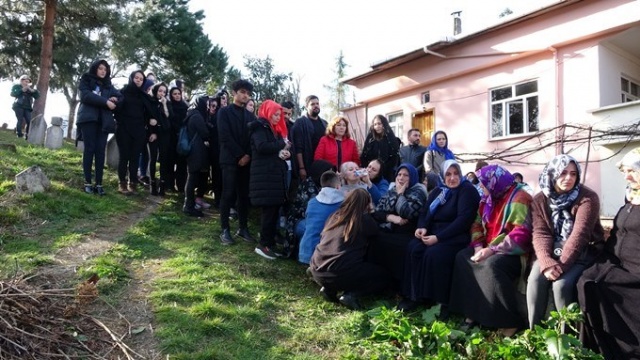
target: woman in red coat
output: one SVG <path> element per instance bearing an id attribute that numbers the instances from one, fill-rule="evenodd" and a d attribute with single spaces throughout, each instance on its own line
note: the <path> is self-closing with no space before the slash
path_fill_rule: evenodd
<path id="1" fill-rule="evenodd" d="M 329 162 L 334 166 L 339 169 L 342 164 L 350 161 L 360 165 L 359 155 L 356 142 L 351 137 L 349 130 L 349 121 L 347 117 L 343 115 L 336 115 L 329 123 L 326 129 L 326 135 L 321 138 L 315 152 L 314 160 L 324 160 Z"/>

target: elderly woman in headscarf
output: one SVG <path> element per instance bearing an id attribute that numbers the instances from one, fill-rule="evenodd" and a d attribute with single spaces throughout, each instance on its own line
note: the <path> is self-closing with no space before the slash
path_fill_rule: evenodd
<path id="1" fill-rule="evenodd" d="M 531 209 L 533 228 L 533 242 L 535 257 L 527 284 L 527 302 L 529 325 L 531 329 L 543 320 L 547 306 L 549 289 L 552 289 L 555 306 L 558 311 L 576 301 L 576 284 L 584 269 L 592 263 L 597 252 L 594 246 L 602 244 L 604 237 L 604 231 L 600 221 L 600 203 L 598 195 L 580 181 L 580 165 L 572 156 L 562 154 L 554 157 L 544 168 L 539 180 L 541 191 L 534 197 Z"/>
<path id="2" fill-rule="evenodd" d="M 517 285 L 522 276 L 531 246 L 531 231 L 529 209 L 532 198 L 520 185 L 514 182 L 514 176 L 501 165 L 488 165 L 475 172 L 484 191 L 475 221 L 471 227 L 471 245 L 456 255 L 450 302 L 450 311 L 465 315 L 468 323 L 477 322 L 485 327 L 499 328 L 503 335 L 510 336 L 525 325 L 524 319 L 518 311 L 517 300 Z"/>
<path id="3" fill-rule="evenodd" d="M 255 248 L 255 252 L 266 259 L 273 260 L 281 254 L 275 250 L 275 239 L 279 217 L 279 211 L 286 199 L 286 190 L 285 186 L 287 167 L 285 160 L 290 158 L 289 146 L 286 141 L 287 135 L 287 130 L 281 105 L 272 100 L 265 100 L 261 105 L 258 112 L 258 120 L 249 125 L 251 144 L 251 156 L 249 193 L 252 205 L 261 208 L 261 227 L 259 245 Z"/>
<path id="4" fill-rule="evenodd" d="M 423 208 L 427 201 L 427 194 L 426 187 L 420 182 L 417 169 L 412 164 L 404 163 L 397 168 L 395 182 L 391 183 L 388 192 L 382 196 L 375 209 L 373 216 L 384 233 L 378 240 L 372 243 L 371 254 L 373 261 L 387 267 L 398 282 L 402 279 L 405 248 L 413 236 L 421 209 Z"/>
<path id="5" fill-rule="evenodd" d="M 454 154 L 448 147 L 448 136 L 444 131 L 440 130 L 433 134 L 430 145 L 428 146 L 424 155 L 423 166 L 425 173 L 432 173 L 438 175 L 439 178 L 442 173 L 442 164 L 447 160 L 454 160 L 455 158 Z M 444 180 L 440 178 L 441 183 Z"/>
<path id="6" fill-rule="evenodd" d="M 414 233 L 414 237 L 408 245 L 405 257 L 402 291 L 403 299 L 398 308 L 406 311 L 411 310 L 421 303 L 432 302 L 443 304 L 448 304 L 454 260 L 457 253 L 470 243 L 470 228 L 476 216 L 480 197 L 472 184 L 463 177 L 459 164 L 453 160 L 447 160 L 443 165 L 443 172 L 444 184 L 431 191 Z"/>
<path id="7" fill-rule="evenodd" d="M 627 183 L 625 204 L 620 208 L 614 220 L 614 225 L 609 237 L 604 245 L 604 250 L 597 258 L 594 264 L 585 270 L 577 284 L 578 297 L 580 306 L 585 318 L 580 335 L 582 343 L 587 347 L 600 352 L 607 359 L 640 359 L 640 148 L 635 148 L 624 156 L 622 160 L 617 164 Z"/>
<path id="8" fill-rule="evenodd" d="M 200 184 L 203 178 L 206 179 L 206 174 L 209 168 L 208 156 L 209 136 L 209 131 L 206 125 L 205 120 L 208 115 L 208 110 L 209 98 L 205 95 L 193 97 L 185 121 L 187 124 L 189 139 L 193 139 L 190 152 L 187 158 L 187 178 L 185 188 L 185 196 L 183 212 L 189 216 L 202 217 L 203 212 L 195 208 L 195 191 L 197 186 L 203 186 L 206 184 Z"/>

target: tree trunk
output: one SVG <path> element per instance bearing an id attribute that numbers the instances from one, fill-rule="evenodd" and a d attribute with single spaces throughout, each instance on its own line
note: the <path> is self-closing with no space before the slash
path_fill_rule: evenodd
<path id="1" fill-rule="evenodd" d="M 34 102 L 33 117 L 44 114 L 44 112 L 49 86 L 50 76 L 52 67 L 53 47 L 54 26 L 57 4 L 57 0 L 45 0 L 45 15 L 42 30 L 42 44 L 40 60 L 40 70 L 37 84 L 37 88 L 40 93 L 40 97 Z"/>
<path id="2" fill-rule="evenodd" d="M 75 116 L 76 108 L 79 103 L 78 96 L 78 91 L 77 87 L 73 88 L 72 92 L 69 92 L 68 88 L 66 87 L 62 90 L 68 103 L 69 109 L 68 115 L 68 119 L 67 138 L 73 139 L 73 128 L 75 124 Z"/>

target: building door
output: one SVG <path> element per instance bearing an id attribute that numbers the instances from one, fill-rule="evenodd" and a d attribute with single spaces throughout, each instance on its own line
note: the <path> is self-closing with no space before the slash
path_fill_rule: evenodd
<path id="1" fill-rule="evenodd" d="M 431 108 L 420 112 L 412 113 L 412 128 L 420 129 L 421 133 L 421 145 L 425 146 L 429 146 L 431 141 L 432 136 L 435 130 L 435 109 Z"/>

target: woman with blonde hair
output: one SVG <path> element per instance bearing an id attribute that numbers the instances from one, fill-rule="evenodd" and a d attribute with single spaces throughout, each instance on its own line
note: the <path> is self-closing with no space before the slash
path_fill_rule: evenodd
<path id="1" fill-rule="evenodd" d="M 322 287 L 320 291 L 325 299 L 332 302 L 339 302 L 349 308 L 354 309 L 359 308 L 358 296 L 379 292 L 385 289 L 389 285 L 390 276 L 384 268 L 380 266 L 365 260 L 366 255 L 369 244 L 378 234 L 378 228 L 370 213 L 373 208 L 370 195 L 363 189 L 356 189 L 350 193 L 340 207 L 328 220 L 321 235 L 321 239 L 311 259 L 311 272 L 314 279 Z M 340 291 L 345 292 L 338 298 L 337 293 Z"/>
<path id="2" fill-rule="evenodd" d="M 339 169 L 343 163 L 349 162 L 353 162 L 359 165 L 360 161 L 356 142 L 351 137 L 349 129 L 349 119 L 344 115 L 335 115 L 328 124 L 326 131 L 326 135 L 321 138 L 314 154 L 314 160 L 325 160 L 329 162 L 334 166 Z"/>

